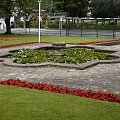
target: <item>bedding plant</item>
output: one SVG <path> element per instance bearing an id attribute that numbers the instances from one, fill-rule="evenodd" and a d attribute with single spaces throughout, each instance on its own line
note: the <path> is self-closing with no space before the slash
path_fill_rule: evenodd
<path id="1" fill-rule="evenodd" d="M 0 37 L 0 40 L 7 41 L 19 40 L 16 38 L 10 38 L 4 37 Z"/>
<path id="2" fill-rule="evenodd" d="M 91 60 L 104 60 L 108 59 L 106 60 L 112 59 L 112 58 L 109 53 L 103 52 L 98 52 L 93 49 L 83 48 L 66 48 L 68 49 L 63 48 L 59 50 L 38 50 L 24 49 L 20 50 L 17 52 L 13 53 L 11 57 L 14 58 L 14 62 L 25 64 L 28 63 L 32 64 L 31 63 L 52 62 L 61 63 L 78 64 L 88 62 Z"/>

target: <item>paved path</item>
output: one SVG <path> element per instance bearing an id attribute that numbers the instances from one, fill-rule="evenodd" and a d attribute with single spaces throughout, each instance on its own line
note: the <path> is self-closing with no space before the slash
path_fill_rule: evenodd
<path id="1" fill-rule="evenodd" d="M 1 61 L 0 63 L 0 78 L 1 80 L 5 80 L 8 78 L 19 78 L 19 79 L 28 81 L 33 82 L 41 82 L 57 84 L 65 86 L 73 87 L 73 88 L 90 89 L 97 91 L 98 90 L 109 91 L 113 93 L 117 93 L 120 94 L 120 63 L 110 64 L 99 64 L 93 67 L 83 70 L 70 69 L 66 68 L 51 67 L 47 67 L 29 68 L 25 68 L 19 67 L 21 68 L 16 67 L 12 67 L 3 65 Z M 106 49 L 111 49 L 120 51 L 120 45 L 115 45 L 117 46 L 106 46 L 108 47 L 102 46 L 98 46 Z M 0 49 L 0 52 L 6 51 L 9 49 Z M 33 45 L 29 45 L 30 48 L 31 47 L 35 45 Z M 28 45 L 26 46 L 23 47 L 28 47 Z M 36 46 L 38 45 L 36 44 L 35 44 Z M 13 49 L 11 48 L 10 48 L 11 50 Z M 44 43 L 43 45 L 45 45 Z"/>

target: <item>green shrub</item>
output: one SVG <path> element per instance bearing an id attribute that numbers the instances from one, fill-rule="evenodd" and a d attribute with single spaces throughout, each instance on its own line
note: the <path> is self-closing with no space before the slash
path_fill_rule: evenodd
<path id="1" fill-rule="evenodd" d="M 39 21 L 37 20 L 33 21 L 31 21 L 31 27 L 34 28 L 38 28 L 39 26 Z"/>
<path id="2" fill-rule="evenodd" d="M 59 28 L 59 24 L 53 22 L 49 22 L 48 24 L 48 28 Z"/>
<path id="3" fill-rule="evenodd" d="M 24 22 L 22 21 L 21 22 L 20 21 L 18 25 L 20 28 L 24 28 Z"/>
<path id="4" fill-rule="evenodd" d="M 56 18 L 55 21 L 49 22 L 48 24 L 48 28 L 59 28 L 59 18 Z"/>

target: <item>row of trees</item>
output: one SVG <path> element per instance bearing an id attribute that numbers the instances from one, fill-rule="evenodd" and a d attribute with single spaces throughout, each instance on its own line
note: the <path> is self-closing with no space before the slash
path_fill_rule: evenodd
<path id="1" fill-rule="evenodd" d="M 54 9 L 58 11 L 61 11 L 69 13 L 69 16 L 72 17 L 85 17 L 87 12 L 88 12 L 89 0 L 53 0 L 54 2 L 54 7 L 55 5 Z"/>
<path id="2" fill-rule="evenodd" d="M 92 14 L 93 17 L 103 17 L 101 18 L 110 17 L 120 17 L 120 0 L 91 0 L 90 3 L 89 7 L 90 5 L 90 10 Z"/>
<path id="3" fill-rule="evenodd" d="M 69 14 L 69 16 L 74 17 L 79 16 L 77 17 L 82 17 L 87 16 L 85 15 L 89 12 L 91 12 L 92 17 L 103 17 L 101 18 L 108 17 L 119 17 L 120 15 L 120 0 L 53 0 L 54 2 L 55 10 L 60 11 L 60 10 L 66 12 L 70 13 Z"/>
<path id="4" fill-rule="evenodd" d="M 108 17 L 119 17 L 120 15 L 120 0 L 42 0 L 41 4 L 42 10 L 46 11 L 47 12 L 67 12 L 70 17 L 86 17 L 87 13 L 90 12 L 92 17 L 103 17 L 101 18 Z M 5 21 L 6 23 L 7 29 L 6 33 L 11 33 L 10 24 L 10 18 L 13 14 L 17 16 L 26 16 L 26 19 L 32 11 L 38 11 L 38 0 L 0 0 L 0 17 L 5 17 Z"/>

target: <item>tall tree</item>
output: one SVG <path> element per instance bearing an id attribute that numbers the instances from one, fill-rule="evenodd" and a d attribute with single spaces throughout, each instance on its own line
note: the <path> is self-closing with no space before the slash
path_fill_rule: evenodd
<path id="1" fill-rule="evenodd" d="M 10 18 L 14 12 L 14 14 L 17 13 L 15 14 L 22 13 L 20 14 L 27 16 L 25 17 L 29 16 L 30 12 L 31 11 L 32 11 L 37 4 L 37 0 L 0 0 L 0 14 L 1 12 L 0 16 L 5 17 L 6 29 L 6 34 L 11 34 L 10 19 Z"/>
<path id="2" fill-rule="evenodd" d="M 56 10 L 67 12 L 69 13 L 69 16 L 74 17 L 82 17 L 86 16 L 87 11 L 89 3 L 89 0 L 53 0 L 54 2 L 54 4 L 56 8 Z"/>
<path id="3" fill-rule="evenodd" d="M 115 15 L 116 17 L 120 17 L 120 0 L 114 0 L 115 8 Z"/>
<path id="4" fill-rule="evenodd" d="M 0 12 L 1 10 L 1 16 L 4 17 L 5 17 L 6 29 L 7 29 L 6 33 L 11 33 L 10 24 L 10 18 L 12 14 L 13 6 L 12 8 L 13 4 L 12 5 L 13 0 L 12 3 L 10 0 L 6 0 L 5 2 L 5 0 L 1 0 L 0 3 L 1 1 L 0 9 L 1 7 Z"/>
<path id="5" fill-rule="evenodd" d="M 120 16 L 120 11 L 119 13 L 120 9 L 120 0 L 91 0 L 90 6 L 93 17 L 103 17 L 101 18 L 110 17 L 111 18 L 112 17 L 116 17 Z"/>
<path id="6" fill-rule="evenodd" d="M 43 12 L 44 11 L 48 13 L 51 13 L 53 9 L 53 0 L 42 0 L 41 8 Z"/>

